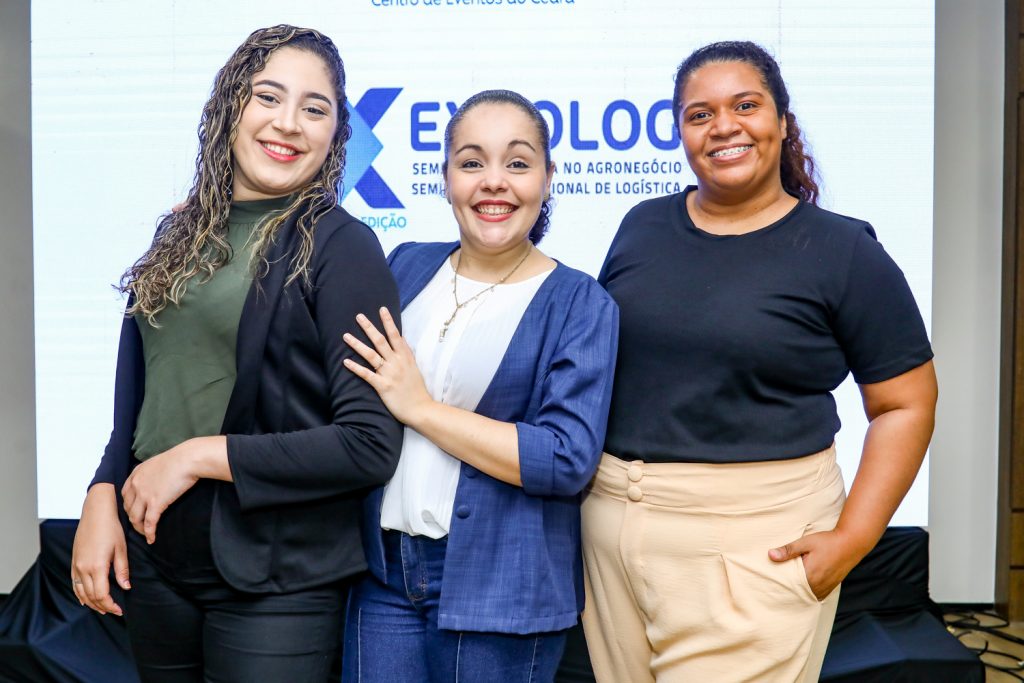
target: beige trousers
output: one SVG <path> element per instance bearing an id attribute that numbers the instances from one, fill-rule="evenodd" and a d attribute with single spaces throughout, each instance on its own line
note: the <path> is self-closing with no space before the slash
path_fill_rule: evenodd
<path id="1" fill-rule="evenodd" d="M 625 462 L 605 453 L 582 505 L 586 598 L 583 624 L 598 683 L 809 683 L 817 680 L 838 602 L 839 588 L 819 602 L 809 587 L 801 558 L 777 564 L 768 558 L 768 551 L 809 533 L 834 529 L 846 498 L 833 447 L 816 454 L 792 460 L 720 465 L 710 464 Z"/>

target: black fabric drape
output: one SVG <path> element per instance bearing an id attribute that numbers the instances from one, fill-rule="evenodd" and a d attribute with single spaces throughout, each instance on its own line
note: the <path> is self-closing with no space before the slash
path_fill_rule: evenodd
<path id="1" fill-rule="evenodd" d="M 984 669 L 980 661 L 944 629 L 939 612 L 928 596 L 928 536 L 921 528 L 889 528 L 879 543 L 844 582 L 836 620 L 820 680 L 829 683 L 983 683 Z M 99 615 L 79 605 L 70 586 L 70 555 L 77 521 L 50 520 L 40 526 L 41 551 L 39 558 L 0 609 L 0 681 L 14 683 L 138 683 L 122 619 Z M 578 627 L 569 636 L 566 653 L 556 679 L 560 683 L 581 683 L 594 681 L 582 632 Z"/>
<path id="2" fill-rule="evenodd" d="M 0 681 L 16 683 L 138 683 L 123 620 L 114 616 L 101 616 L 80 605 L 72 590 L 70 574 L 71 552 L 77 520 L 49 520 L 40 525 L 40 556 L 0 609 Z M 123 605 L 119 589 L 113 598 Z"/>

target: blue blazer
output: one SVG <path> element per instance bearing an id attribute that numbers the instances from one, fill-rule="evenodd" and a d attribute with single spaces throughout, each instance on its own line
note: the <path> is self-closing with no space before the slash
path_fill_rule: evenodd
<path id="1" fill-rule="evenodd" d="M 442 629 L 526 634 L 559 630 L 572 626 L 583 607 L 582 566 L 580 546 L 580 493 L 594 474 L 601 455 L 609 408 L 618 333 L 618 308 L 606 292 L 590 276 L 558 263 L 530 303 L 491 382 L 475 412 L 517 426 L 522 488 L 502 482 L 462 463 L 449 534 L 437 625 Z M 454 243 L 400 244 L 389 257 L 403 309 L 415 298 L 459 244 Z M 383 487 L 368 496 L 363 537 L 370 571 L 383 581 L 386 573 L 380 523 Z"/>

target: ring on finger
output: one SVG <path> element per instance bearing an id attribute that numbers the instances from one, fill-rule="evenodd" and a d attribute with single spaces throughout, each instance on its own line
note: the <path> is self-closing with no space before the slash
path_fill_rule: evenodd
<path id="1" fill-rule="evenodd" d="M 378 361 L 374 366 L 374 371 L 379 371 L 382 366 L 384 365 L 385 361 L 382 357 L 378 357 Z"/>
<path id="2" fill-rule="evenodd" d="M 83 581 L 79 579 L 73 579 L 73 585 L 82 585 L 83 583 Z"/>

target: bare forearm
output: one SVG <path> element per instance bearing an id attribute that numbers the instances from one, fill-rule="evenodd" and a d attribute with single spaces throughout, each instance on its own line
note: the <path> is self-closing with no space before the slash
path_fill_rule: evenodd
<path id="1" fill-rule="evenodd" d="M 894 513 L 915 479 L 924 457 L 934 427 L 934 411 L 926 408 L 901 408 L 884 413 L 872 420 L 867 432 L 861 461 L 847 501 L 836 529 L 847 538 L 858 560 L 869 552 L 884 532 Z"/>
<path id="2" fill-rule="evenodd" d="M 517 486 L 522 486 L 520 471 L 518 445 L 518 433 L 514 424 L 491 419 L 466 410 L 432 401 L 417 412 L 415 418 L 410 420 L 409 426 L 454 457 L 499 480 Z"/>
<path id="3" fill-rule="evenodd" d="M 772 560 L 780 562 L 802 556 L 809 583 L 818 599 L 824 599 L 876 544 L 917 474 L 932 434 L 937 390 L 933 365 L 930 361 L 889 380 L 860 386 L 866 414 L 870 422 L 859 467 L 842 513 L 834 530 L 810 534 L 768 552 Z"/>
<path id="4" fill-rule="evenodd" d="M 194 437 L 185 443 L 190 447 L 188 452 L 191 464 L 191 473 L 198 478 L 213 479 L 230 482 L 234 480 L 229 465 L 227 454 L 227 440 L 225 436 Z"/>
<path id="5" fill-rule="evenodd" d="M 89 487 L 86 498 L 83 505 L 83 516 L 88 511 L 95 510 L 105 512 L 111 512 L 116 518 L 117 510 L 116 495 L 114 485 L 112 484 L 100 482 Z"/>

